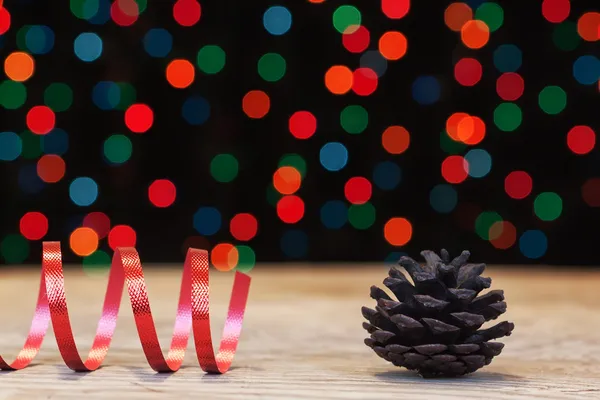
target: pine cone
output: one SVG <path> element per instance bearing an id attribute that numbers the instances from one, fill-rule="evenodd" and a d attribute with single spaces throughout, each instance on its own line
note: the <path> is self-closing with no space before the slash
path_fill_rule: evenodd
<path id="1" fill-rule="evenodd" d="M 398 263 L 410 274 L 414 285 L 397 268 L 391 268 L 388 276 L 383 282 L 399 301 L 391 299 L 381 288 L 372 285 L 370 296 L 378 302 L 374 310 L 363 306 L 362 314 L 370 323 L 364 322 L 363 327 L 372 335 L 363 341 L 381 357 L 397 366 L 415 370 L 423 377 L 457 376 L 473 372 L 490 363 L 493 357 L 500 354 L 505 344 L 489 340 L 511 335 L 514 323 L 502 322 L 488 329 L 478 329 L 487 321 L 495 319 L 506 311 L 503 290 L 492 290 L 476 298 L 482 290 L 490 287 L 491 279 L 480 276 L 485 268 L 485 264 L 467 264 L 471 252 L 465 251 L 451 261 L 448 252 L 442 248 L 441 256 L 430 250 L 420 252 L 427 263 L 422 266 L 410 257 L 402 257 Z"/>

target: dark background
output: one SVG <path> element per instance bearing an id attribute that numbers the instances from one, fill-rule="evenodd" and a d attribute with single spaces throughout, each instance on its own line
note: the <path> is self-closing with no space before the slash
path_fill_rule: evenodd
<path id="1" fill-rule="evenodd" d="M 402 251 L 415 256 L 421 249 L 447 247 L 453 254 L 468 247 L 476 259 L 490 263 L 598 264 L 596 231 L 600 217 L 598 185 L 591 205 L 582 197 L 582 187 L 589 179 L 600 176 L 600 157 L 597 146 L 587 155 L 575 155 L 566 145 L 567 132 L 576 125 L 586 125 L 598 132 L 599 84 L 584 85 L 575 78 L 572 66 L 581 55 L 598 55 L 599 43 L 576 39 L 573 50 L 560 49 L 553 40 L 557 26 L 543 18 L 540 1 L 497 1 L 503 10 L 503 23 L 481 50 L 470 50 L 461 43 L 460 33 L 451 31 L 443 20 L 448 1 L 413 1 L 407 17 L 392 20 L 382 12 L 379 1 L 269 1 L 201 0 L 202 16 L 193 27 L 182 27 L 173 19 L 173 1 L 151 0 L 135 24 L 124 28 L 109 20 L 103 25 L 74 17 L 67 1 L 3 1 L 12 16 L 11 27 L 0 39 L 2 57 L 27 47 L 19 46 L 18 30 L 25 25 L 47 25 L 56 35 L 52 51 L 34 56 L 37 71 L 26 83 L 28 101 L 16 110 L 0 108 L 1 131 L 24 133 L 27 110 L 44 102 L 44 89 L 53 82 L 67 83 L 73 91 L 73 104 L 68 110 L 57 113 L 56 126 L 68 132 L 69 148 L 63 156 L 67 174 L 57 183 L 40 185 L 35 191 L 24 190 L 18 174 L 35 164 L 44 153 L 42 142 L 28 141 L 33 147 L 13 161 L 0 161 L 0 239 L 5 241 L 1 254 L 7 263 L 39 262 L 42 240 L 61 240 L 66 260 L 81 262 L 69 249 L 69 235 L 91 211 L 107 213 L 112 225 L 127 224 L 137 232 L 136 246 L 145 262 L 181 262 L 186 245 L 210 248 L 221 242 L 240 244 L 229 232 L 229 220 L 238 213 L 250 213 L 258 219 L 258 234 L 247 243 L 259 261 L 307 260 L 312 261 L 380 261 L 396 259 Z M 333 65 L 345 65 L 353 70 L 359 67 L 361 55 L 348 52 L 332 22 L 333 12 L 344 3 L 357 7 L 372 38 L 368 50 L 376 50 L 379 37 L 388 30 L 398 30 L 408 38 L 408 52 L 401 60 L 389 61 L 373 95 L 333 95 L 324 85 L 324 74 Z M 492 157 L 491 173 L 453 185 L 459 199 L 450 212 L 440 213 L 430 203 L 431 189 L 445 183 L 440 166 L 449 153 L 439 144 L 448 116 L 460 111 L 478 116 L 487 124 L 486 138 L 476 146 L 459 146 L 454 152 L 463 156 L 472 148 L 485 149 Z M 374 184 L 370 202 L 377 212 L 373 225 L 359 230 L 348 221 L 341 229 L 327 229 L 319 212 L 326 201 L 344 200 L 344 186 L 349 177 L 362 176 L 373 182 L 374 168 L 382 161 L 397 163 L 403 173 L 399 185 L 386 191 Z M 503 101 L 496 92 L 496 81 L 502 73 L 494 64 L 494 51 L 502 44 L 515 44 L 522 52 L 522 65 L 516 72 L 525 80 L 525 92 L 516 102 L 523 112 L 523 123 L 513 132 L 503 132 L 494 125 L 494 109 Z M 304 217 L 296 224 L 283 224 L 267 194 L 282 155 L 298 153 L 308 165 L 298 194 L 306 205 Z M 123 122 L 124 109 L 102 110 L 92 102 L 92 90 L 99 81 L 127 82 L 135 87 L 137 102 L 151 105 L 156 115 L 152 129 L 141 135 L 130 132 Z M 227 53 L 224 70 L 211 76 L 197 69 L 194 83 L 184 90 L 172 88 L 165 78 L 165 67 L 174 58 L 186 58 L 194 64 L 200 47 L 216 43 Z M 476 217 L 485 211 L 497 213 L 516 227 L 514 245 L 500 250 L 476 232 Z M 110 165 L 102 154 L 103 142 L 115 132 L 128 136 L 134 145 L 131 159 L 122 165 Z M 73 52 L 73 40 L 82 32 L 96 32 L 105 44 L 102 56 L 92 63 L 81 62 Z M 173 49 L 165 58 L 153 58 L 144 50 L 143 37 L 149 29 L 160 26 L 173 35 Z M 77 207 L 69 197 L 69 183 L 84 175 L 98 182 L 99 198 L 89 207 Z M 337 172 L 327 171 L 318 160 L 321 147 L 332 140 L 345 144 L 349 154 L 348 166 Z M 405 217 L 413 224 L 413 238 L 403 247 L 394 247 L 385 240 L 382 228 L 391 217 Z M 30 211 L 42 212 L 49 220 L 49 230 L 41 240 L 19 240 L 21 216 Z M 288 118 L 297 110 L 310 110 L 318 120 L 316 134 L 307 140 L 296 140 L 288 130 Z M 263 25 L 263 13 L 272 5 L 286 6 L 292 14 L 292 28 L 284 35 L 271 35 Z M 286 75 L 277 82 L 265 82 L 257 72 L 257 60 L 267 52 L 279 53 L 287 62 Z M 192 94 L 203 96 L 210 103 L 210 116 L 204 124 L 193 127 L 182 118 L 181 105 Z M 462 86 L 454 79 L 454 64 L 463 57 L 475 57 L 483 66 L 483 79 L 473 87 Z M 410 148 L 400 156 L 387 153 L 380 142 L 383 131 L 391 125 L 404 126 L 410 133 Z M 177 188 L 177 201 L 168 208 L 155 208 L 148 199 L 148 186 L 156 179 L 170 179 Z M 271 98 L 271 109 L 263 119 L 250 119 L 242 112 L 242 97 L 250 90 L 264 90 Z M 215 235 L 200 235 L 193 227 L 193 214 L 202 206 L 217 207 L 222 217 L 222 226 Z M 505 193 L 504 178 L 514 170 L 527 171 L 533 179 L 533 192 L 523 200 L 514 200 Z M 567 94 L 567 107 L 556 116 L 544 113 L 538 104 L 538 93 L 548 85 L 560 86 Z M 368 127 L 360 134 L 347 134 L 340 125 L 340 111 L 353 103 L 368 110 Z M 239 174 L 229 183 L 218 182 L 211 176 L 210 161 L 219 153 L 233 154 L 239 162 Z M 534 199 L 542 192 L 554 192 L 562 198 L 562 214 L 553 221 L 541 221 L 534 212 Z M 413 83 L 421 76 L 434 76 L 441 88 L 440 100 L 428 105 L 418 104 L 413 95 Z M 521 235 L 530 230 L 541 230 L 547 239 L 547 249 L 532 258 Z M 584 12 L 599 11 L 594 1 L 573 1 L 567 23 L 573 33 L 578 19 Z M 107 239 L 101 239 L 99 250 L 111 254 Z M 475 11 L 483 1 L 466 1 Z M 600 75 L 598 66 L 591 72 Z"/>

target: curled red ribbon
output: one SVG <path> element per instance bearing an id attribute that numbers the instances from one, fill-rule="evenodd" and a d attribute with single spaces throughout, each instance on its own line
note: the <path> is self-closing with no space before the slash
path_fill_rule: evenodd
<path id="1" fill-rule="evenodd" d="M 73 335 L 66 301 L 60 242 L 44 242 L 41 280 L 34 318 L 25 343 L 14 362 L 8 363 L 0 356 L 0 369 L 15 370 L 24 368 L 30 364 L 39 351 L 51 320 L 60 353 L 66 365 L 74 371 L 92 371 L 100 367 L 108 351 L 116 324 L 124 286 L 127 287 L 137 329 L 144 353 L 151 368 L 158 372 L 173 372 L 178 370 L 182 364 L 192 328 L 198 362 L 205 372 L 224 374 L 231 366 L 238 344 L 251 280 L 248 275 L 236 271 L 229 307 L 219 351 L 215 357 L 210 328 L 209 303 L 209 267 L 207 250 L 189 249 L 185 261 L 173 337 L 168 354 L 164 356 L 159 343 L 149 303 L 143 271 L 138 253 L 134 248 L 119 248 L 114 252 L 102 313 L 91 350 L 85 362 L 80 356 Z"/>

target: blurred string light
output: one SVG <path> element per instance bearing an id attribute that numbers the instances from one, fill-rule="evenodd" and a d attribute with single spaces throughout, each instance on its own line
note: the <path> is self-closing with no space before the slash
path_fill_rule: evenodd
<path id="1" fill-rule="evenodd" d="M 522 100 L 526 85 L 522 73 L 523 53 L 516 44 L 499 42 L 508 16 L 498 1 L 471 0 L 451 3 L 444 10 L 443 21 L 469 53 L 454 62 L 454 81 L 465 88 L 476 86 L 493 71 L 483 71 L 484 56 L 476 52 L 487 47 L 492 56 L 497 102 L 490 117 L 459 111 L 450 112 L 440 134 L 440 147 L 444 154 L 440 167 L 441 181 L 429 190 L 429 203 L 435 212 L 460 214 L 458 185 L 468 179 L 484 179 L 495 167 L 484 142 L 488 129 L 517 133 L 523 122 Z M 38 74 L 36 58 L 50 53 L 56 48 L 56 32 L 47 25 L 12 26 L 9 10 L 0 7 L 0 40 L 9 29 L 14 29 L 16 49 L 4 57 L 5 80 L 0 81 L 0 106 L 8 110 L 22 109 L 27 130 L 0 132 L 0 162 L 24 161 L 18 171 L 18 185 L 24 193 L 37 194 L 48 184 L 64 181 L 67 170 L 65 156 L 69 149 L 69 134 L 56 125 L 57 114 L 71 110 L 76 99 L 69 82 L 49 82 L 37 103 L 30 103 L 27 83 Z M 337 96 L 359 96 L 338 107 L 340 129 L 347 134 L 358 135 L 369 132 L 371 111 L 361 105 L 360 98 L 375 94 L 390 64 L 405 59 L 410 46 L 399 21 L 411 12 L 410 0 L 379 0 L 381 14 L 395 23 L 382 31 L 370 26 L 358 6 L 337 3 L 330 9 L 332 31 L 340 34 L 340 46 L 353 57 L 352 63 L 330 65 L 324 70 L 323 83 L 329 94 Z M 359 230 L 372 229 L 380 219 L 384 225 L 382 236 L 391 247 L 408 245 L 412 237 L 412 224 L 407 218 L 378 215 L 373 198 L 376 192 L 396 190 L 404 179 L 401 157 L 410 147 L 411 135 L 404 126 L 390 125 L 379 132 L 385 157 L 372 165 L 368 176 L 346 176 L 342 198 L 325 200 L 318 212 L 325 229 L 340 229 L 346 225 Z M 130 82 L 95 81 L 87 98 L 101 111 L 118 110 L 123 115 L 126 132 L 109 132 L 102 142 L 101 156 L 108 165 L 115 168 L 130 161 L 138 149 L 133 135 L 152 132 L 156 110 L 138 101 L 136 89 Z M 290 153 L 281 155 L 268 188 L 268 200 L 285 227 L 279 245 L 288 258 L 301 259 L 309 254 L 309 237 L 300 225 L 307 216 L 301 189 L 308 170 L 304 154 Z M 228 227 L 232 241 L 249 242 L 258 235 L 259 221 L 250 213 L 223 215 L 215 206 L 203 205 L 194 214 L 191 225 L 201 236 L 190 236 L 191 242 L 212 249 L 211 260 L 220 270 L 250 270 L 257 259 L 250 243 L 208 243 L 207 239 Z M 221 73 L 227 66 L 227 49 L 216 43 L 201 43 L 190 59 L 174 53 L 174 34 L 165 28 L 152 27 L 143 31 L 139 47 L 150 57 L 164 60 L 163 78 L 175 90 L 190 89 L 197 80 Z M 72 41 L 72 55 L 84 63 L 98 62 L 104 54 L 104 40 L 96 31 L 96 25 L 113 24 L 125 28 L 136 24 L 148 8 L 149 0 L 68 0 L 72 15 L 91 24 Z M 111 248 L 136 245 L 136 231 L 129 225 L 115 225 L 105 213 L 96 211 L 70 218 L 67 225 L 72 252 L 82 257 L 85 270 L 107 269 L 111 258 L 99 245 L 105 239 Z M 591 10 L 574 14 L 570 0 L 542 0 L 539 13 L 551 26 L 551 44 L 560 51 L 569 52 L 600 39 L 600 13 Z M 540 258 L 547 252 L 548 239 L 541 230 L 521 230 L 492 210 L 473 210 L 470 229 L 497 249 L 504 250 L 517 245 L 525 257 Z M 250 120 L 268 117 L 272 107 L 269 89 L 288 76 L 288 54 L 267 49 L 254 60 L 259 83 L 241 96 L 241 110 Z M 531 201 L 535 217 L 548 223 L 561 218 L 564 204 L 559 192 L 534 192 L 532 176 L 526 171 L 506 171 L 503 188 L 510 199 Z M 20 218 L 19 234 L 10 234 L 0 240 L 0 252 L 7 262 L 22 262 L 29 255 L 29 240 L 42 240 L 50 224 L 40 211 L 30 211 Z M 306 105 L 289 113 L 286 125 L 291 137 L 298 140 L 319 140 L 320 114 Z M 333 173 L 347 170 L 352 158 L 342 137 L 320 141 L 318 155 L 321 168 Z M 257 22 L 274 41 L 294 29 L 293 13 L 286 6 L 276 5 L 266 8 Z M 412 99 L 421 106 L 433 105 L 441 99 L 444 77 L 429 75 L 410 76 Z M 192 126 L 201 126 L 211 120 L 211 101 L 199 93 L 188 93 L 180 104 L 181 118 Z M 550 116 L 562 114 L 570 104 L 570 93 L 548 81 L 548 86 L 536 88 L 539 110 Z M 596 86 L 600 79 L 600 61 L 596 54 L 572 54 L 572 77 L 579 85 Z M 69 177 L 68 191 L 73 204 L 84 208 L 94 206 L 102 192 L 92 177 Z M 242 166 L 234 154 L 224 152 L 211 155 L 209 169 L 212 179 L 224 185 L 235 181 Z M 590 126 L 576 125 L 564 133 L 565 147 L 576 156 L 584 156 L 594 150 L 597 136 Z M 172 180 L 159 178 L 147 183 L 147 201 L 156 208 L 172 207 L 177 200 L 177 187 Z M 172 5 L 172 19 L 183 29 L 197 25 L 203 16 L 199 0 L 175 0 Z M 581 186 L 581 198 L 591 207 L 600 207 L 600 178 L 591 177 Z M 307 0 L 313 4 L 327 3 L 323 0 Z"/>

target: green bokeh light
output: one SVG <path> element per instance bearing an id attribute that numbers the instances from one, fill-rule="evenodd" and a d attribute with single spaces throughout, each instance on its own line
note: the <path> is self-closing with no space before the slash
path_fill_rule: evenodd
<path id="1" fill-rule="evenodd" d="M 39 158 L 42 154 L 43 151 L 41 141 L 41 136 L 35 134 L 28 130 L 27 130 L 19 134 L 22 142 L 22 151 L 21 156 L 25 159 L 31 160 Z"/>
<path id="2" fill-rule="evenodd" d="M 260 58 L 258 62 L 258 72 L 262 79 L 269 82 L 275 82 L 281 79 L 285 75 L 286 69 L 286 62 L 284 58 L 280 55 L 276 53 L 267 53 Z"/>
<path id="3" fill-rule="evenodd" d="M 100 0 L 70 0 L 70 9 L 72 14 L 76 17 L 80 19 L 88 20 L 94 17 L 98 13 L 100 5 Z"/>
<path id="4" fill-rule="evenodd" d="M 236 265 L 236 270 L 242 272 L 246 273 L 253 269 L 256 263 L 256 258 L 254 250 L 248 246 L 244 245 L 237 245 L 236 248 L 238 252 L 238 258 L 239 256 L 237 267 Z"/>
<path id="5" fill-rule="evenodd" d="M 538 195 L 534 201 L 534 211 L 537 217 L 544 221 L 552 221 L 556 219 L 561 215 L 563 207 L 563 203 L 561 197 L 557 193 L 551 192 L 543 192 Z"/>
<path id="6" fill-rule="evenodd" d="M 90 255 L 83 258 L 83 269 L 86 274 L 102 274 L 107 273 L 110 269 L 111 261 L 111 257 L 105 252 L 101 250 L 98 250 Z"/>
<path id="7" fill-rule="evenodd" d="M 376 212 L 375 207 L 370 203 L 368 202 L 363 204 L 354 204 L 349 207 L 348 212 L 348 219 L 350 223 L 353 227 L 357 229 L 364 230 L 370 228 L 374 224 L 376 217 Z"/>
<path id="8" fill-rule="evenodd" d="M 103 146 L 104 152 L 105 157 L 111 162 L 117 164 L 121 164 L 127 162 L 130 158 L 132 154 L 132 142 L 127 136 L 119 134 L 115 134 L 106 139 Z"/>
<path id="9" fill-rule="evenodd" d="M 343 129 L 347 132 L 351 134 L 359 134 L 363 132 L 367 127 L 369 118 L 368 113 L 365 108 L 359 105 L 350 105 L 345 107 L 340 114 L 340 123 Z"/>
<path id="10" fill-rule="evenodd" d="M 455 141 L 448 135 L 446 131 L 442 131 L 440 135 L 440 146 L 443 151 L 451 155 L 460 154 L 466 149 L 467 145 L 462 142 Z"/>
<path id="11" fill-rule="evenodd" d="M 214 45 L 208 45 L 201 48 L 198 53 L 197 58 L 197 64 L 200 70 L 207 74 L 215 74 L 219 72 L 224 68 L 226 61 L 226 54 L 222 48 L 218 46 Z"/>
<path id="12" fill-rule="evenodd" d="M 504 21 L 504 12 L 501 6 L 496 3 L 492 2 L 483 2 L 476 10 L 475 15 L 475 19 L 485 22 L 491 32 L 498 30 L 502 25 Z"/>
<path id="13" fill-rule="evenodd" d="M 279 162 L 278 167 L 289 166 L 294 167 L 300 174 L 303 180 L 306 174 L 307 166 L 306 162 L 303 157 L 298 154 L 287 154 L 282 156 Z"/>
<path id="14" fill-rule="evenodd" d="M 476 218 L 475 223 L 475 232 L 484 240 L 490 240 L 490 229 L 495 223 L 503 221 L 502 217 L 498 213 L 491 211 L 484 211 Z"/>
<path id="15" fill-rule="evenodd" d="M 137 98 L 137 94 L 134 86 L 129 83 L 124 82 L 117 83 L 120 92 L 118 95 L 118 102 L 115 107 L 116 109 L 121 110 L 125 110 L 131 106 L 135 102 Z"/>
<path id="16" fill-rule="evenodd" d="M 27 90 L 24 84 L 10 80 L 7 80 L 0 83 L 0 103 L 4 108 L 12 110 L 20 108 L 26 102 L 27 96 Z"/>
<path id="17" fill-rule="evenodd" d="M 577 23 L 573 21 L 565 21 L 561 23 L 556 25 L 555 25 L 553 30 L 552 37 L 554 43 L 557 48 L 563 51 L 571 51 L 576 49 L 581 41 L 581 38 L 578 33 L 577 28 Z"/>
<path id="18" fill-rule="evenodd" d="M 26 36 L 32 25 L 23 25 L 16 33 L 16 44 L 18 49 L 25 52 L 28 52 L 29 50 L 27 46 Z"/>
<path id="19" fill-rule="evenodd" d="M 567 104 L 567 95 L 565 91 L 561 88 L 557 86 L 547 86 L 539 93 L 538 100 L 540 108 L 546 113 L 554 115 L 559 113 L 563 111 Z"/>
<path id="20" fill-rule="evenodd" d="M 356 7 L 349 5 L 342 5 L 335 10 L 333 14 L 333 25 L 336 30 L 340 33 L 344 33 L 349 27 L 354 26 L 359 27 L 357 26 L 361 25 L 362 17 L 360 11 Z"/>
<path id="21" fill-rule="evenodd" d="M 219 154 L 212 159 L 210 166 L 210 171 L 213 178 L 218 181 L 224 183 L 230 182 L 234 180 L 237 176 L 239 168 L 239 164 L 237 160 L 233 155 L 229 154 Z"/>
<path id="22" fill-rule="evenodd" d="M 7 263 L 12 264 L 19 264 L 25 261 L 29 255 L 30 248 L 29 243 L 26 238 L 20 235 L 16 234 L 9 234 L 4 238 L 0 244 L 0 252 Z"/>
<path id="23" fill-rule="evenodd" d="M 56 112 L 60 112 L 68 110 L 71 106 L 73 102 L 73 91 L 67 84 L 63 83 L 52 83 L 45 89 L 44 94 L 44 101 L 45 105 L 49 107 Z"/>
<path id="24" fill-rule="evenodd" d="M 522 121 L 522 112 L 520 108 L 517 104 L 513 103 L 500 103 L 494 111 L 494 122 L 499 129 L 506 132 L 510 132 L 515 130 L 521 125 Z"/>

